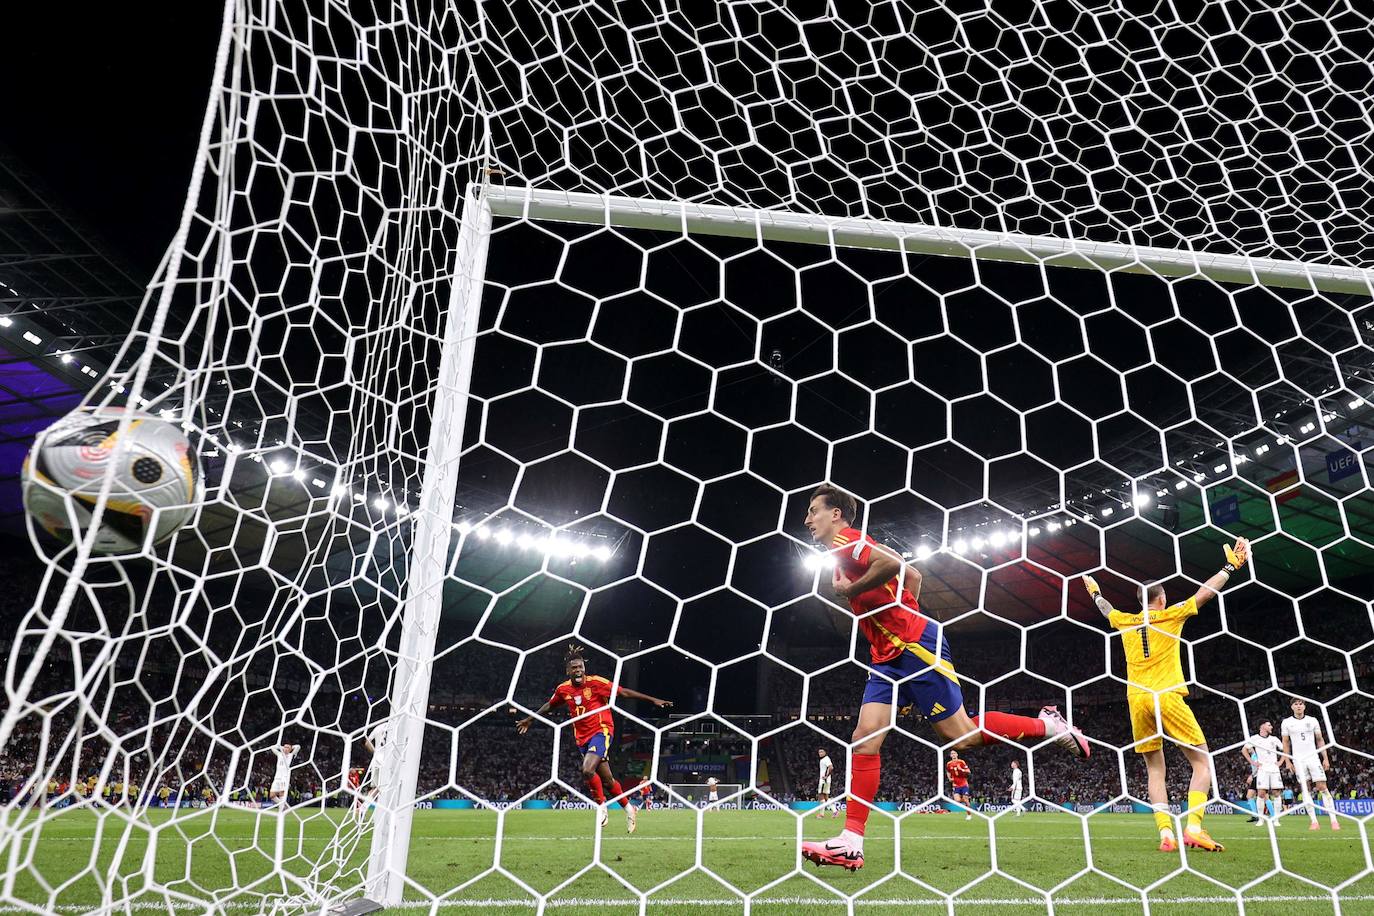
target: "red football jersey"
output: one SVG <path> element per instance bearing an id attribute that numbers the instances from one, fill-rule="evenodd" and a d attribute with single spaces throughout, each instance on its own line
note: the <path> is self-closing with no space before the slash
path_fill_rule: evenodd
<path id="1" fill-rule="evenodd" d="M 952 760 L 947 762 L 946 767 L 947 775 L 953 787 L 963 787 L 968 785 L 968 779 L 970 772 L 968 765 L 963 759 Z"/>
<path id="2" fill-rule="evenodd" d="M 923 634 L 928 619 L 920 614 L 918 601 L 909 589 L 903 588 L 898 599 L 898 579 L 894 578 L 885 584 L 850 598 L 851 610 L 857 615 L 884 608 L 860 620 L 859 625 L 870 643 L 872 660 L 875 664 L 887 662 L 899 656 L 907 645 L 917 643 Z M 844 528 L 834 539 L 831 550 L 839 569 L 851 580 L 857 580 L 869 569 L 874 540 L 853 528 Z"/>
<path id="3" fill-rule="evenodd" d="M 551 706 L 565 701 L 571 717 L 576 717 L 573 725 L 575 741 L 578 745 L 584 744 L 604 729 L 613 734 L 614 727 L 611 708 L 607 705 L 612 693 L 612 685 L 605 677 L 585 675 L 582 688 L 575 688 L 569 680 L 557 685 L 549 702 Z"/>
<path id="4" fill-rule="evenodd" d="M 358 788 L 361 784 L 362 778 L 364 771 L 362 768 L 351 768 L 348 773 L 348 783 L 351 788 Z"/>

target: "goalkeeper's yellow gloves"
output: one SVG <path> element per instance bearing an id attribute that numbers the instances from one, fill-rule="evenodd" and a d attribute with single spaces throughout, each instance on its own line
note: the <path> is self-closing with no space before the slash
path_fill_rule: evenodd
<path id="1" fill-rule="evenodd" d="M 1101 590 L 1098 584 L 1092 576 L 1085 574 L 1082 578 L 1084 584 L 1091 598 L 1095 600 L 1101 594 Z"/>
<path id="2" fill-rule="evenodd" d="M 1228 567 L 1234 570 L 1240 569 L 1248 559 L 1248 542 L 1242 538 L 1237 540 L 1234 548 L 1229 545 L 1223 545 L 1225 555 Z"/>

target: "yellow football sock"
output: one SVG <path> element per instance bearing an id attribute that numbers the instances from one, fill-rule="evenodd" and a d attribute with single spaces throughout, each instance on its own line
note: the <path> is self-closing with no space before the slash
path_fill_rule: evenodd
<path id="1" fill-rule="evenodd" d="M 1153 813 L 1154 819 L 1158 830 L 1162 833 L 1166 831 L 1172 832 L 1171 827 L 1171 820 L 1167 809 L 1162 810 L 1157 806 Z"/>
<path id="2" fill-rule="evenodd" d="M 1188 797 L 1188 807 L 1189 811 L 1187 822 L 1188 829 L 1200 828 L 1208 795 L 1208 793 L 1202 791 L 1190 790 Z"/>

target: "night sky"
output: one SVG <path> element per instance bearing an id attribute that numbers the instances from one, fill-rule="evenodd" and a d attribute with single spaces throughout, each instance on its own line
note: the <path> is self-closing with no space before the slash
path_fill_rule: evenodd
<path id="1" fill-rule="evenodd" d="M 210 85 L 219 28 L 220 4 L 158 0 L 133 6 L 101 4 L 18 4 L 5 12 L 6 56 L 5 90 L 0 95 L 0 141 L 52 190 L 55 204 L 92 226 L 111 250 L 129 261 L 140 275 L 150 278 L 175 228 L 184 199 Z"/>

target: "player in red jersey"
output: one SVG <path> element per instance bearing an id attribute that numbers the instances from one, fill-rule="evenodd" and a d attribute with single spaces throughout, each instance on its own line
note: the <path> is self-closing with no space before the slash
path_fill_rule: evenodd
<path id="1" fill-rule="evenodd" d="M 542 705 L 535 715 L 542 716 L 559 703 L 566 703 L 573 723 L 575 742 L 583 754 L 582 773 L 590 794 L 599 807 L 599 826 L 605 827 L 609 818 L 604 790 L 607 785 L 611 788 L 613 800 L 620 800 L 626 811 L 628 832 L 634 832 L 636 825 L 636 812 L 630 796 L 626 794 L 612 773 L 607 760 L 614 733 L 614 725 L 611 708 L 608 703 L 612 696 L 612 683 L 605 678 L 587 674 L 582 647 L 570 645 L 565 660 L 568 679 L 557 686 L 549 700 Z M 614 695 L 649 702 L 660 708 L 673 706 L 671 701 L 658 699 L 620 685 Z M 518 733 L 525 734 L 536 716 L 530 716 L 517 722 Z"/>
<path id="2" fill-rule="evenodd" d="M 353 796 L 354 800 L 351 806 L 351 810 L 354 817 L 360 817 L 366 809 L 367 801 L 361 790 L 364 768 L 360 767 L 351 767 L 347 775 L 347 782 Z"/>
<path id="3" fill-rule="evenodd" d="M 1045 706 L 1036 718 L 993 712 L 971 718 L 965 710 L 959 681 L 940 624 L 921 615 L 918 600 L 922 575 L 893 551 L 852 527 L 858 513 L 855 498 L 827 484 L 813 492 L 804 521 L 814 540 L 827 547 L 835 562 L 833 585 L 836 596 L 848 604 L 871 647 L 871 669 L 854 733 L 845 828 L 834 841 L 802 843 L 802 856 L 819 865 L 833 864 L 854 871 L 863 866 L 863 836 L 871 802 L 879 785 L 881 745 L 894 720 L 894 708 L 917 707 L 943 742 L 957 750 L 1006 740 L 1039 739 L 1048 736 L 1075 756 L 1088 757 L 1089 745 L 1078 730 L 1070 726 L 1053 706 Z"/>
<path id="4" fill-rule="evenodd" d="M 640 797 L 640 804 L 646 810 L 651 809 L 653 788 L 652 783 L 646 778 L 642 778 L 638 788 L 638 793 Z"/>
<path id="5" fill-rule="evenodd" d="M 963 806 L 966 813 L 966 820 L 971 820 L 971 810 L 969 806 L 969 800 L 970 788 L 968 780 L 970 775 L 970 770 L 966 761 L 960 758 L 956 750 L 950 750 L 949 755 L 949 760 L 946 765 L 946 771 L 951 787 L 951 794 L 956 802 Z"/>

